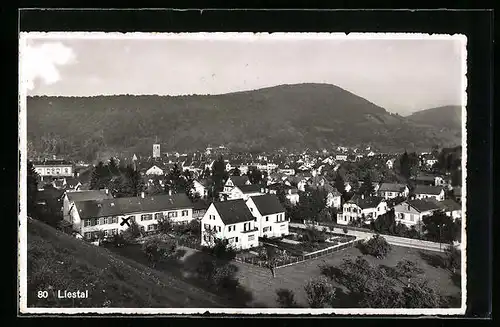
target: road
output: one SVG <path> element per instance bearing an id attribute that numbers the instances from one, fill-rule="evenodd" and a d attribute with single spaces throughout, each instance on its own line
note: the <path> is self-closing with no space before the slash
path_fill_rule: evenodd
<path id="1" fill-rule="evenodd" d="M 381 235 L 386 239 L 388 243 L 397 246 L 416 248 L 424 250 L 434 251 L 439 252 L 443 252 L 447 244 L 442 244 L 434 242 L 425 241 L 388 235 Z M 367 240 L 372 237 L 375 233 L 364 232 L 349 229 L 347 235 L 355 236 L 359 239 Z M 299 228 L 306 228 L 306 224 L 294 223 L 289 222 L 289 226 Z M 333 233 L 345 234 L 342 228 L 333 228 Z M 325 227 L 321 225 L 314 225 L 315 228 L 322 230 Z"/>

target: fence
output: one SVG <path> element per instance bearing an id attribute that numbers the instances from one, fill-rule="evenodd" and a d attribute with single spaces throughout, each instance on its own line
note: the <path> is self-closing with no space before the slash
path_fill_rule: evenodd
<path id="1" fill-rule="evenodd" d="M 297 256 L 287 258 L 278 262 L 275 268 L 280 268 L 303 262 L 308 260 L 313 259 L 324 256 L 330 254 L 349 248 L 354 247 L 360 240 L 352 240 L 347 243 L 317 251 L 308 254 Z M 234 260 L 240 262 L 250 264 L 261 267 L 268 267 L 267 263 L 263 260 L 255 257 L 251 258 L 236 257 Z"/>

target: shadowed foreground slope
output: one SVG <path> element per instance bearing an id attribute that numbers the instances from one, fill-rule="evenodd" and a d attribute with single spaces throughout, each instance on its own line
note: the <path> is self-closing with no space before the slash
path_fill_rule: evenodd
<path id="1" fill-rule="evenodd" d="M 148 267 L 115 254 L 103 248 L 92 245 L 76 239 L 38 221 L 29 219 L 27 240 L 28 262 L 28 307 L 125 307 L 178 308 L 198 308 L 225 307 L 223 300 L 212 294 L 202 290 L 168 274 L 152 270 Z M 56 298 L 57 290 L 80 291 L 88 290 L 89 299 L 60 299 Z M 36 296 L 38 291 L 48 291 L 48 299 L 40 299 Z"/>

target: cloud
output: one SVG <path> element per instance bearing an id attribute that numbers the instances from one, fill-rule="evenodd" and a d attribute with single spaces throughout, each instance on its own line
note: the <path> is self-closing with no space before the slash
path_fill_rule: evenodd
<path id="1" fill-rule="evenodd" d="M 22 57 L 22 69 L 23 79 L 29 91 L 35 89 L 35 81 L 38 79 L 47 84 L 53 84 L 61 80 L 61 76 L 59 70 L 59 66 L 71 64 L 76 62 L 76 57 L 72 48 L 66 46 L 59 42 L 55 42 L 51 43 L 46 43 L 39 45 L 27 45 Z"/>

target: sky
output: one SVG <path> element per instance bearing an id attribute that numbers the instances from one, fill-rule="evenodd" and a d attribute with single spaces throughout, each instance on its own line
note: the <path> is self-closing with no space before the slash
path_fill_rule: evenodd
<path id="1" fill-rule="evenodd" d="M 61 35 L 28 36 L 25 47 L 21 49 L 20 60 L 21 75 L 30 95 L 73 96 L 86 96 L 124 94 L 156 94 L 163 95 L 218 94 L 257 89 L 284 84 L 313 83 L 324 83 L 336 85 L 367 99 L 391 112 L 402 114 L 445 105 L 461 105 L 463 95 L 463 60 L 465 53 L 465 44 L 459 39 L 378 39 L 323 36 L 319 37 L 262 35 L 242 34 L 238 37 L 219 36 L 174 35 L 151 38 L 144 35 L 140 37 L 71 37 L 67 34 Z"/>

